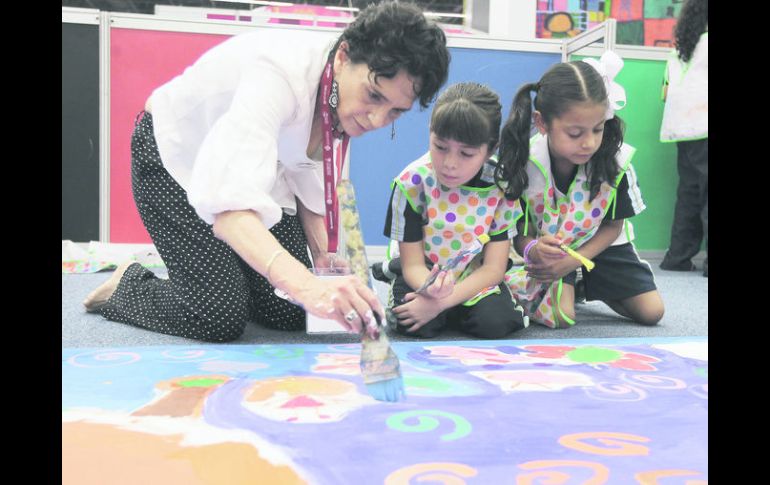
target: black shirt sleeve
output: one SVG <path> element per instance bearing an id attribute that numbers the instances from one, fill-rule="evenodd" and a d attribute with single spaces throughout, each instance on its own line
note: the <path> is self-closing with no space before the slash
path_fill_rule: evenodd
<path id="1" fill-rule="evenodd" d="M 405 222 L 403 242 L 417 242 L 423 240 L 423 225 L 422 216 L 414 211 L 409 204 L 405 204 L 405 208 L 402 215 Z M 385 221 L 384 234 L 387 238 L 392 238 L 393 202 L 394 193 L 398 188 L 395 183 L 391 194 Z"/>
<path id="2" fill-rule="evenodd" d="M 616 200 L 609 207 L 605 216 L 605 219 L 610 220 L 619 220 L 628 218 L 636 215 L 629 193 L 628 179 L 627 174 L 624 173 L 618 185 L 616 192 Z M 616 204 L 616 205 L 613 218 L 613 205 Z"/>

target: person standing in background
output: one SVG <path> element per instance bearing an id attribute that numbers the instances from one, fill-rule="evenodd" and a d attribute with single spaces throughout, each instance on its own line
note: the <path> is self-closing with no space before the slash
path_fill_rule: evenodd
<path id="1" fill-rule="evenodd" d="M 669 247 L 660 265 L 661 269 L 673 271 L 691 271 L 697 269 L 691 259 L 700 251 L 701 243 L 705 241 L 706 258 L 703 265 L 703 276 L 708 276 L 708 0 L 687 0 L 683 6 L 675 28 L 675 50 L 671 53 L 667 63 L 663 89 L 664 109 L 660 135 L 660 141 L 665 143 L 676 142 L 679 180 Z"/>

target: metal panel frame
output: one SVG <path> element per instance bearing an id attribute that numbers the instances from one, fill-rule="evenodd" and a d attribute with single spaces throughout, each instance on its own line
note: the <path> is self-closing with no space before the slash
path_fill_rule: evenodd
<path id="1" fill-rule="evenodd" d="M 598 57 L 607 50 L 615 51 L 619 56 L 629 59 L 656 60 L 666 60 L 671 48 L 629 45 L 620 45 L 616 44 L 617 28 L 617 19 L 607 19 L 606 21 L 575 37 L 563 40 L 561 44 L 562 62 L 567 62 L 571 55 L 581 50 L 581 55 Z M 602 46 L 592 45 L 600 40 L 604 40 Z"/>
<path id="2" fill-rule="evenodd" d="M 110 13 L 103 11 L 100 15 L 99 34 L 100 43 L 99 47 L 100 97 L 100 177 L 99 237 L 101 242 L 110 242 L 110 236 L 110 113 L 110 27 Z"/>
<path id="3" fill-rule="evenodd" d="M 88 9 L 78 8 L 62 7 L 62 22 L 65 23 L 86 24 L 95 25 L 100 23 L 100 11 L 96 9 Z"/>

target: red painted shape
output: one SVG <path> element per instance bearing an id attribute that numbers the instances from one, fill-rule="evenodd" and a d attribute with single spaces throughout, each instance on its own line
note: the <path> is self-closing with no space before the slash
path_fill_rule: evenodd
<path id="1" fill-rule="evenodd" d="M 319 407 L 323 406 L 323 404 L 307 396 L 299 396 L 290 400 L 281 406 L 281 408 L 290 408 L 313 407 Z"/>

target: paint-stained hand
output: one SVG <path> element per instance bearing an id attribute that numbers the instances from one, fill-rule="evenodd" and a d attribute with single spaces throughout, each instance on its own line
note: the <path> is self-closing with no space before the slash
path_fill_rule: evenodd
<path id="1" fill-rule="evenodd" d="M 377 329 L 374 317 L 375 311 L 379 316 L 380 320 L 384 319 L 385 312 L 376 294 L 353 275 L 324 279 L 314 277 L 305 284 L 302 288 L 290 297 L 302 306 L 308 312 L 321 318 L 334 319 L 350 332 L 360 333 L 365 325 L 368 333 L 374 335 Z"/>

